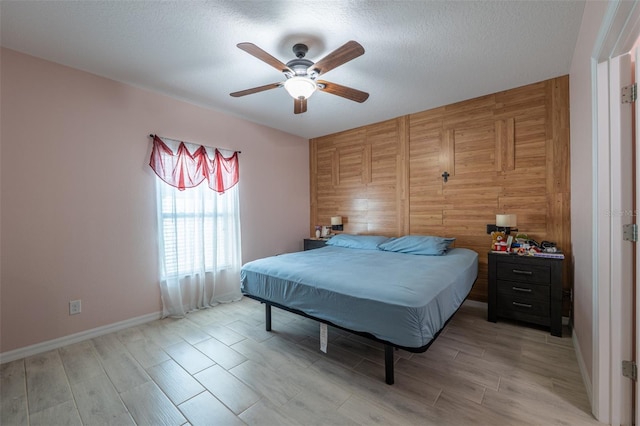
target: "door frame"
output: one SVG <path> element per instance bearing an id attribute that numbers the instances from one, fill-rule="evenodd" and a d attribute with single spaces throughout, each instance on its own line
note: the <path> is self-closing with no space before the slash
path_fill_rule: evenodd
<path id="1" fill-rule="evenodd" d="M 592 210 L 593 214 L 593 273 L 594 281 L 592 297 L 593 305 L 592 344 L 593 353 L 592 376 L 592 410 L 597 420 L 615 425 L 626 419 L 612 398 L 619 394 L 620 380 L 620 365 L 618 359 L 622 351 L 621 337 L 616 329 L 626 318 L 620 307 L 620 295 L 622 291 L 619 272 L 612 265 L 611 252 L 614 244 L 619 244 L 618 237 L 611 239 L 614 233 L 622 233 L 621 229 L 614 230 L 619 224 L 612 215 L 598 214 L 602 211 L 612 212 L 613 205 L 611 195 L 617 191 L 614 186 L 619 181 L 611 173 L 621 166 L 620 159 L 610 155 L 612 146 L 618 142 L 610 133 L 610 102 L 619 97 L 619 93 L 612 94 L 609 85 L 609 64 L 612 59 L 631 51 L 640 36 L 640 7 L 637 2 L 613 1 L 609 4 L 594 47 L 591 64 L 592 73 L 594 128 L 593 134 L 598 136 L 593 140 L 592 152 L 593 158 L 593 182 L 594 194 Z"/>

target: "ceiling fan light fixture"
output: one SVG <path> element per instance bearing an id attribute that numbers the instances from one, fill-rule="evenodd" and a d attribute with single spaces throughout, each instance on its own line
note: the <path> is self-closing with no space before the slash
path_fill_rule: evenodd
<path id="1" fill-rule="evenodd" d="M 307 111 L 307 99 L 317 90 L 361 103 L 368 99 L 369 94 L 352 88 L 321 80 L 317 80 L 320 76 L 364 54 L 364 49 L 358 42 L 351 40 L 315 63 L 305 58 L 308 49 L 306 45 L 299 43 L 294 46 L 293 51 L 296 57 L 285 64 L 254 44 L 248 42 L 238 43 L 237 47 L 281 72 L 285 76 L 285 81 L 278 82 L 230 93 L 231 97 L 240 97 L 273 89 L 284 87 L 289 94 L 294 98 L 294 114 L 300 114 Z"/>
<path id="2" fill-rule="evenodd" d="M 307 99 L 316 91 L 317 87 L 317 83 L 313 80 L 307 77 L 299 76 L 295 76 L 285 80 L 284 87 L 291 96 L 295 99 L 301 99 L 299 98 Z"/>

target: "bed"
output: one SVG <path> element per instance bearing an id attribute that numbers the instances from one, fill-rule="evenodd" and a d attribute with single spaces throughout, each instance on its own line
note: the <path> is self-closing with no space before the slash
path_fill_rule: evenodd
<path id="1" fill-rule="evenodd" d="M 476 252 L 462 248 L 447 248 L 439 255 L 425 255 L 379 249 L 382 244 L 330 245 L 318 249 L 280 255 L 253 261 L 243 265 L 241 272 L 241 287 L 244 295 L 265 303 L 266 329 L 271 331 L 271 307 L 275 306 L 383 343 L 385 350 L 385 382 L 393 385 L 393 349 L 398 348 L 414 352 L 424 352 L 464 301 L 477 277 L 478 257 Z"/>

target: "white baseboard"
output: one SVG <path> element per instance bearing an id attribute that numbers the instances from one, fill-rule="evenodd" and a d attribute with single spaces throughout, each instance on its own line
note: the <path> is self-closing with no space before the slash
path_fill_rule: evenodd
<path id="1" fill-rule="evenodd" d="M 156 312 L 103 326 L 51 340 L 5 352 L 0 353 L 0 364 L 42 353 L 65 346 L 69 345 L 134 326 L 160 319 L 162 312 Z"/>
<path id="2" fill-rule="evenodd" d="M 579 368 L 587 394 L 589 402 L 591 407 L 593 407 L 592 386 L 584 361 L 583 357 L 581 353 L 580 347 L 575 331 L 572 334 L 572 340 L 578 364 Z"/>

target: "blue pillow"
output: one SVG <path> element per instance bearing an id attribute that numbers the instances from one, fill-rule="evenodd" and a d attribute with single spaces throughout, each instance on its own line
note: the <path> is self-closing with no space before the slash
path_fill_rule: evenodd
<path id="1" fill-rule="evenodd" d="M 331 246 L 369 250 L 377 250 L 379 245 L 389 239 L 388 237 L 371 235 L 360 235 L 342 234 L 338 234 L 329 239 L 326 244 Z"/>
<path id="2" fill-rule="evenodd" d="M 425 236 L 411 235 L 397 238 L 393 238 L 377 246 L 380 250 L 419 255 L 444 255 L 449 247 L 455 240 L 455 238 L 447 238 L 432 236 Z"/>

